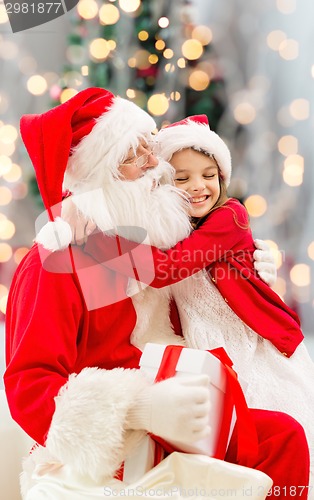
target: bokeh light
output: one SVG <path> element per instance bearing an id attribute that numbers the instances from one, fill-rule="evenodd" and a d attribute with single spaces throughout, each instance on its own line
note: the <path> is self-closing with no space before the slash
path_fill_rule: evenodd
<path id="1" fill-rule="evenodd" d="M 9 204 L 12 200 L 12 193 L 10 189 L 8 187 L 4 186 L 0 186 L 0 206 L 4 206 Z"/>
<path id="2" fill-rule="evenodd" d="M 139 32 L 138 35 L 139 40 L 144 41 L 148 40 L 149 36 L 149 33 L 147 31 L 143 30 Z"/>
<path id="3" fill-rule="evenodd" d="M 13 60 L 17 57 L 19 48 L 17 44 L 9 40 L 2 40 L 1 44 L 0 45 L 0 55 L 2 59 L 7 60 Z"/>
<path id="4" fill-rule="evenodd" d="M 3 177 L 7 182 L 12 183 L 17 182 L 22 176 L 22 170 L 20 166 L 14 163 L 12 165 L 11 163 L 11 168 L 6 172 L 8 173 L 3 174 Z"/>
<path id="5" fill-rule="evenodd" d="M 290 278 L 293 284 L 299 287 L 309 286 L 311 279 L 310 271 L 310 267 L 307 264 L 301 263 L 297 264 L 291 268 L 290 273 Z"/>
<path id="6" fill-rule="evenodd" d="M 276 4 L 278 11 L 279 11 L 284 14 L 291 14 L 295 12 L 296 8 L 296 0 L 276 0 Z"/>
<path id="7" fill-rule="evenodd" d="M 155 42 L 155 48 L 160 51 L 161 51 L 165 48 L 166 44 L 163 40 L 160 39 Z"/>
<path id="8" fill-rule="evenodd" d="M 312 241 L 309 245 L 307 251 L 308 251 L 308 255 L 313 261 L 314 259 L 314 241 Z"/>
<path id="9" fill-rule="evenodd" d="M 48 87 L 46 79 L 43 76 L 39 75 L 33 75 L 28 79 L 27 84 L 27 88 L 30 93 L 37 96 L 39 95 L 43 95 L 46 91 Z"/>
<path id="10" fill-rule="evenodd" d="M 155 116 L 160 116 L 166 113 L 169 107 L 169 103 L 167 97 L 163 94 L 154 94 L 148 99 L 147 103 L 148 111 Z"/>
<path id="11" fill-rule="evenodd" d="M 14 188 L 12 191 L 13 199 L 16 200 L 20 200 L 25 198 L 28 194 L 28 184 L 25 182 L 19 182 Z"/>
<path id="12" fill-rule="evenodd" d="M 29 251 L 29 248 L 25 247 L 21 247 L 17 249 L 16 249 L 13 257 L 16 264 L 19 265 L 21 261 Z"/>
<path id="13" fill-rule="evenodd" d="M 298 151 L 298 141 L 296 137 L 291 135 L 287 135 L 281 137 L 278 142 L 278 149 L 281 154 L 285 156 L 294 155 L 296 155 Z"/>
<path id="14" fill-rule="evenodd" d="M 149 58 L 150 54 L 147 50 L 141 49 L 139 50 L 137 50 L 134 55 L 135 61 L 135 65 L 137 68 L 142 70 L 147 69 L 150 67 L 150 63 Z"/>
<path id="15" fill-rule="evenodd" d="M 77 10 L 79 14 L 82 18 L 86 20 L 90 20 L 96 17 L 98 13 L 98 5 L 96 1 L 94 0 L 80 0 L 77 5 Z"/>
<path id="16" fill-rule="evenodd" d="M 245 200 L 244 204 L 248 212 L 251 217 L 260 217 L 266 213 L 267 209 L 267 203 L 265 199 L 265 198 L 260 195 L 251 195 Z"/>
<path id="17" fill-rule="evenodd" d="M 199 40 L 193 39 L 187 39 L 182 45 L 182 53 L 185 58 L 189 60 L 195 60 L 199 58 L 200 58 L 203 53 L 203 47 Z"/>
<path id="18" fill-rule="evenodd" d="M 170 95 L 170 99 L 174 101 L 179 101 L 181 99 L 181 95 L 179 91 L 172 91 Z"/>
<path id="19" fill-rule="evenodd" d="M 4 155 L 0 155 L 0 176 L 5 175 L 10 171 L 12 165 L 12 161 L 8 156 Z"/>
<path id="20" fill-rule="evenodd" d="M 4 3 L 0 4 L 0 24 L 4 24 L 9 21 L 6 9 Z"/>
<path id="21" fill-rule="evenodd" d="M 251 123 L 255 120 L 256 116 L 256 110 L 254 106 L 250 103 L 248 102 L 243 102 L 236 105 L 233 111 L 234 117 L 237 122 L 243 125 L 246 125 Z"/>
<path id="22" fill-rule="evenodd" d="M 274 30 L 267 35 L 267 39 L 266 39 L 268 47 L 275 51 L 279 51 L 280 46 L 287 38 L 286 34 L 283 31 L 279 30 Z"/>
<path id="23" fill-rule="evenodd" d="M 0 243 L 0 263 L 8 262 L 11 259 L 12 255 L 12 248 L 9 244 L 5 243 Z"/>
<path id="24" fill-rule="evenodd" d="M 0 239 L 7 240 L 11 239 L 14 236 L 15 232 L 15 227 L 14 223 L 10 220 L 8 219 L 4 219 L 6 220 L 0 220 Z"/>
<path id="25" fill-rule="evenodd" d="M 173 57 L 174 53 L 172 49 L 167 48 L 167 49 L 164 50 L 163 54 L 164 58 L 169 59 L 171 59 Z"/>
<path id="26" fill-rule="evenodd" d="M 16 149 L 15 144 L 13 143 L 3 143 L 0 139 L 0 155 L 8 156 L 9 157 L 13 155 Z"/>
<path id="27" fill-rule="evenodd" d="M 165 66 L 165 71 L 169 73 L 170 71 L 171 73 L 175 71 L 175 65 L 170 63 L 167 63 Z"/>
<path id="28" fill-rule="evenodd" d="M 4 315 L 6 313 L 7 303 L 8 298 L 8 294 L 5 295 L 0 298 L 0 313 L 1 311 Z"/>
<path id="29" fill-rule="evenodd" d="M 291 39 L 286 39 L 280 44 L 279 49 L 279 53 L 282 58 L 286 60 L 293 60 L 297 58 L 299 54 L 299 44 L 297 40 Z"/>
<path id="30" fill-rule="evenodd" d="M 155 64 L 157 63 L 159 59 L 157 55 L 155 54 L 150 54 L 148 59 L 150 63 L 151 64 Z"/>
<path id="31" fill-rule="evenodd" d="M 273 290 L 283 299 L 286 293 L 287 288 L 287 284 L 285 279 L 281 277 L 277 277 L 277 279 L 275 283 L 272 287 Z"/>
<path id="32" fill-rule="evenodd" d="M 0 129 L 0 138 L 1 142 L 8 144 L 12 143 L 13 142 L 17 140 L 18 134 L 17 130 L 14 126 L 10 125 L 3 125 Z"/>
<path id="33" fill-rule="evenodd" d="M 72 97 L 78 93 L 78 90 L 71 88 L 67 88 L 69 89 L 65 89 L 61 92 L 60 99 L 60 103 L 63 103 L 67 101 Z"/>
<path id="34" fill-rule="evenodd" d="M 300 99 L 296 99 L 290 104 L 289 108 L 291 115 L 295 120 L 299 120 L 300 121 L 308 119 L 310 115 L 310 104 L 308 100 L 307 99 L 299 98 Z"/>
<path id="35" fill-rule="evenodd" d="M 183 58 L 179 58 L 177 62 L 177 66 L 182 69 L 186 67 L 186 60 Z"/>
<path id="36" fill-rule="evenodd" d="M 167 28 L 169 25 L 169 19 L 166 17 L 161 17 L 158 21 L 158 25 L 162 28 Z"/>
<path id="37" fill-rule="evenodd" d="M 5 285 L 1 284 L 0 285 L 0 298 L 4 297 L 4 296 L 8 295 L 8 289 Z"/>
<path id="38" fill-rule="evenodd" d="M 90 43 L 89 47 L 89 51 L 92 58 L 98 62 L 104 61 L 106 59 L 110 52 L 110 48 L 108 44 L 107 40 L 106 40 L 102 38 L 96 38 Z"/>
<path id="39" fill-rule="evenodd" d="M 88 76 L 89 72 L 89 69 L 87 65 L 83 65 L 81 68 L 81 72 L 82 76 Z"/>
<path id="40" fill-rule="evenodd" d="M 213 38 L 213 34 L 211 29 L 207 26 L 201 25 L 197 25 L 192 31 L 192 38 L 198 40 L 203 46 L 207 45 L 211 42 Z"/>
<path id="41" fill-rule="evenodd" d="M 304 167 L 304 158 L 299 155 L 288 155 L 284 162 L 284 166 L 283 177 L 284 182 L 290 186 L 295 187 L 301 185 L 303 181 Z"/>
<path id="42" fill-rule="evenodd" d="M 122 10 L 128 13 L 130 13 L 134 12 L 140 7 L 141 3 L 141 1 L 139 0 L 119 0 L 119 5 Z"/>
<path id="43" fill-rule="evenodd" d="M 105 25 L 112 25 L 118 22 L 120 15 L 119 9 L 114 5 L 110 4 L 103 4 L 99 11 L 99 18 L 102 24 Z"/>
<path id="44" fill-rule="evenodd" d="M 209 85 L 210 81 L 208 74 L 203 71 L 199 70 L 195 70 L 190 73 L 189 78 L 189 84 L 192 89 L 198 91 L 202 91 L 206 89 Z"/>

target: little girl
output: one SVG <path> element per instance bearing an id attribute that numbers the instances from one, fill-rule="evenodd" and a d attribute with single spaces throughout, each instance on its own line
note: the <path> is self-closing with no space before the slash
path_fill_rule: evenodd
<path id="1" fill-rule="evenodd" d="M 187 119 L 161 130 L 158 135 L 161 148 L 161 156 L 175 168 L 175 184 L 189 195 L 190 213 L 194 227 L 205 229 L 207 223 L 209 235 L 216 243 L 215 247 L 208 245 L 207 251 L 211 253 L 212 264 L 206 269 L 170 287 L 178 308 L 183 334 L 189 347 L 201 349 L 211 349 L 223 346 L 234 363 L 234 368 L 247 385 L 244 389 L 249 407 L 282 411 L 291 415 L 304 426 L 311 453 L 311 481 L 313 485 L 314 445 L 314 366 L 298 331 L 299 318 L 254 274 L 252 263 L 254 247 L 246 210 L 236 199 L 228 199 L 226 192 L 231 172 L 231 161 L 229 151 L 221 139 L 209 129 L 206 116 L 202 115 Z M 202 251 L 206 251 L 205 242 Z M 292 331 L 296 332 L 290 337 Z"/>
<path id="2" fill-rule="evenodd" d="M 171 285 L 170 290 L 177 304 L 186 346 L 199 349 L 211 349 L 223 346 L 234 363 L 235 370 L 244 381 L 248 407 L 287 412 L 303 425 L 311 448 L 311 456 L 313 461 L 314 430 L 312 425 L 314 414 L 314 366 L 304 345 L 298 317 L 256 274 L 253 263 L 254 244 L 246 210 L 236 199 L 228 199 L 226 192 L 231 173 L 231 160 L 228 148 L 218 135 L 210 131 L 206 117 L 202 115 L 184 120 L 161 130 L 158 135 L 162 158 L 171 163 L 175 170 L 175 185 L 188 194 L 192 223 L 196 229 L 190 237 L 176 244 L 172 249 L 163 251 L 151 246 L 152 253 L 144 251 L 139 260 L 142 270 L 149 266 L 153 256 L 155 267 L 155 276 L 149 286 L 159 288 Z M 110 239 L 105 245 L 100 237 L 87 242 L 84 250 L 108 267 L 128 275 L 133 266 L 122 267 L 120 259 L 110 259 Z M 143 322 L 151 332 L 154 322 Z M 195 270 L 204 268 L 205 261 L 207 268 L 194 274 Z M 146 273 L 139 272 L 140 277 Z"/>

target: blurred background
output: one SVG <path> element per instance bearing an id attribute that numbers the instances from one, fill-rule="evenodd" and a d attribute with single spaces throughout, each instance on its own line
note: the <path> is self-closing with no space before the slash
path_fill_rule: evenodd
<path id="1" fill-rule="evenodd" d="M 250 215 L 254 236 L 268 240 L 276 257 L 278 278 L 275 289 L 300 316 L 307 344 L 314 358 L 314 198 L 312 194 L 314 186 L 314 29 L 314 0 L 251 0 L 80 0 L 70 12 L 44 25 L 17 33 L 12 33 L 4 5 L 0 0 L 0 321 L 0 372 L 3 366 L 4 324 L 8 291 L 16 267 L 31 246 L 35 234 L 34 221 L 43 209 L 37 189 L 32 167 L 19 135 L 19 118 L 26 113 L 40 113 L 68 99 L 80 90 L 90 86 L 104 87 L 135 102 L 153 115 L 159 127 L 189 115 L 203 113 L 207 114 L 211 128 L 217 131 L 229 145 L 233 159 L 233 177 L 228 194 L 241 200 L 246 206 Z"/>

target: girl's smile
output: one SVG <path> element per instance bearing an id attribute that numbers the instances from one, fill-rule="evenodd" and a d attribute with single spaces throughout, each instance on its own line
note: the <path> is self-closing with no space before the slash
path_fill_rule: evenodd
<path id="1" fill-rule="evenodd" d="M 175 178 L 175 185 L 181 189 L 185 190 L 189 197 L 190 205 L 190 216 L 200 218 L 206 215 L 213 207 L 217 202 L 220 194 L 219 173 L 218 167 L 214 158 L 207 155 L 202 152 L 187 148 L 173 154 L 170 162 L 176 171 Z"/>

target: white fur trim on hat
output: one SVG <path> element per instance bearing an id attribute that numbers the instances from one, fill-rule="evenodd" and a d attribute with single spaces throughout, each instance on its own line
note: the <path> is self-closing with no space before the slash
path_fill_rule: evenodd
<path id="1" fill-rule="evenodd" d="M 231 157 L 230 152 L 226 144 L 215 132 L 211 131 L 208 125 L 201 123 L 197 123 L 188 119 L 185 124 L 166 127 L 160 130 L 157 135 L 157 139 L 160 145 L 160 156 L 167 161 L 170 161 L 173 154 L 185 148 L 191 148 L 211 154 L 214 156 L 227 186 L 229 186 L 231 174 Z"/>
<path id="2" fill-rule="evenodd" d="M 70 225 L 64 220 L 60 217 L 56 217 L 55 221 L 50 221 L 43 226 L 37 235 L 34 241 L 42 245 L 46 249 L 52 251 L 61 250 L 68 247 L 71 242 L 72 238 L 72 230 Z"/>
<path id="3" fill-rule="evenodd" d="M 96 124 L 88 135 L 84 137 L 74 149 L 70 157 L 64 179 L 64 189 L 76 194 L 100 187 L 112 182 L 114 178 L 118 176 L 118 165 L 126 156 L 130 148 L 136 149 L 141 138 L 148 139 L 157 126 L 154 119 L 146 112 L 134 103 L 120 97 L 115 97 L 112 106 L 96 120 Z"/>

